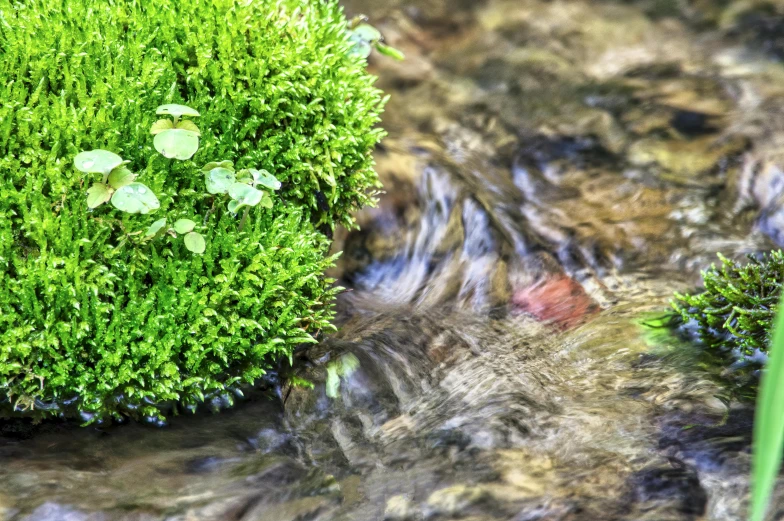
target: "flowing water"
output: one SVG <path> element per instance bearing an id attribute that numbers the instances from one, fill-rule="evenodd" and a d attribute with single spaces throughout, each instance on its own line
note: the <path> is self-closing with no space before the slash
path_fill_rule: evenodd
<path id="1" fill-rule="evenodd" d="M 752 0 L 573 0 L 354 0 L 344 3 L 351 14 L 365 13 L 407 57 L 402 64 L 373 56 L 370 65 L 391 97 L 383 124 L 391 133 L 375 155 L 385 188 L 379 207 L 360 213 L 361 231 L 336 233 L 336 248 L 346 250 L 334 273 L 349 290 L 340 297 L 339 333 L 298 355 L 295 374 L 316 384 L 311 391 L 273 374 L 265 384 L 275 392 L 254 395 L 230 411 L 177 418 L 164 428 L 133 424 L 100 428 L 56 424 L 0 426 L 0 520 L 101 521 L 510 520 L 736 520 L 745 516 L 752 408 L 748 403 L 732 399 L 727 382 L 696 347 L 642 324 L 666 310 L 671 293 L 691 289 L 719 251 L 731 256 L 768 249 L 784 241 L 784 161 L 777 148 L 784 140 L 784 3 Z"/>

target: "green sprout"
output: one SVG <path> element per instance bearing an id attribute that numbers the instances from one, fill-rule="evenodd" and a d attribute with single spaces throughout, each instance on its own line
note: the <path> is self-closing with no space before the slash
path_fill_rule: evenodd
<path id="1" fill-rule="evenodd" d="M 374 47 L 379 53 L 400 61 L 405 59 L 405 55 L 399 50 L 383 43 L 383 37 L 380 31 L 366 22 L 367 18 L 363 16 L 357 16 L 349 22 L 349 39 L 353 45 L 350 53 L 367 59 Z"/>
<path id="2" fill-rule="evenodd" d="M 167 104 L 158 107 L 156 111 L 157 115 L 170 115 L 172 119 L 160 119 L 153 124 L 149 132 L 155 136 L 154 141 L 155 149 L 165 157 L 172 159 L 185 160 L 189 159 L 195 154 L 199 147 L 200 129 L 190 120 L 181 120 L 182 116 L 196 117 L 200 116 L 199 112 L 185 105 Z"/>
<path id="3" fill-rule="evenodd" d="M 206 249 L 206 243 L 204 237 L 199 233 L 194 231 L 196 224 L 193 220 L 187 219 L 180 219 L 174 222 L 172 228 L 166 228 L 167 221 L 166 217 L 154 222 L 147 230 L 144 237 L 149 240 L 159 237 L 168 232 L 175 239 L 179 235 L 183 235 L 184 244 L 187 249 L 195 254 L 203 254 Z"/>
<path id="4" fill-rule="evenodd" d="M 138 213 L 145 214 L 157 210 L 160 206 L 160 202 L 150 188 L 143 184 L 135 181 L 136 177 L 125 165 L 129 162 L 123 160 L 120 156 L 109 151 L 99 149 L 79 153 L 74 160 L 75 168 L 84 173 L 99 173 L 103 175 L 102 181 L 94 183 L 87 191 L 87 204 L 89 209 L 94 209 L 109 201 L 119 210 L 133 214 Z"/>
<path id="5" fill-rule="evenodd" d="M 267 192 L 256 187 L 262 187 L 268 190 L 277 190 L 281 189 L 281 184 L 274 175 L 265 170 L 245 169 L 236 172 L 231 161 L 210 162 L 202 168 L 205 176 L 206 189 L 210 194 L 215 195 L 227 194 L 231 199 L 227 205 L 229 212 L 236 215 L 242 207 L 247 207 L 240 226 L 241 229 L 247 217 L 247 213 L 250 208 L 258 205 L 269 209 L 273 207 L 273 201 Z"/>

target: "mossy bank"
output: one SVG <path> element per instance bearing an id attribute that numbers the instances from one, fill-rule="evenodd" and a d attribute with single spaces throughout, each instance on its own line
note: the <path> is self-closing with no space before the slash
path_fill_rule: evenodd
<path id="1" fill-rule="evenodd" d="M 289 356 L 293 348 L 329 328 L 335 291 L 322 273 L 330 264 L 328 234 L 337 224 L 352 226 L 351 212 L 371 202 L 378 184 L 370 153 L 383 134 L 376 126 L 383 101 L 361 56 L 352 55 L 344 16 L 334 0 L 269 0 L 117 1 L 82 0 L 13 2 L 0 0 L 0 259 L 0 414 L 78 415 L 95 421 L 120 416 L 159 417 L 159 403 L 167 402 L 189 407 L 257 380 L 276 358 Z M 160 209 L 147 215 L 121 213 L 107 204 L 88 212 L 86 190 L 92 180 L 74 168 L 73 159 L 81 150 L 109 149 L 129 161 L 128 168 L 159 196 Z M 283 183 L 271 209 L 256 205 L 242 227 L 230 212 L 215 210 L 215 199 L 204 191 L 203 164 L 226 159 L 240 168 L 266 169 Z M 157 105 L 181 103 L 199 110 L 200 148 L 190 161 L 172 161 L 155 152 L 150 131 Z M 162 217 L 198 222 L 207 243 L 204 255 L 194 255 L 171 235 L 142 243 L 133 238 Z"/>
<path id="2" fill-rule="evenodd" d="M 746 263 L 739 263 L 720 255 L 721 266 L 713 266 L 703 272 L 704 290 L 694 294 L 676 294 L 673 304 L 673 308 L 706 346 L 726 355 L 748 359 L 767 351 L 770 344 L 773 324 L 779 304 L 784 276 L 784 253 L 780 250 L 759 256 L 749 255 Z"/>

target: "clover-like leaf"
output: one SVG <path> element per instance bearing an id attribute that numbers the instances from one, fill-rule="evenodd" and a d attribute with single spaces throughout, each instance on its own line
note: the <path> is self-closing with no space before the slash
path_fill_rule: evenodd
<path id="1" fill-rule="evenodd" d="M 371 44 L 363 40 L 358 37 L 352 35 L 349 41 L 352 41 L 353 45 L 349 52 L 350 55 L 356 55 L 362 58 L 366 58 L 370 56 L 372 49 Z"/>
<path id="2" fill-rule="evenodd" d="M 376 42 L 375 47 L 379 53 L 392 58 L 396 60 L 401 61 L 405 59 L 405 55 L 399 50 L 393 47 L 384 44 L 380 42 Z"/>
<path id="3" fill-rule="evenodd" d="M 253 187 L 243 183 L 236 182 L 229 187 L 228 193 L 232 199 L 238 202 L 240 206 L 255 206 L 260 203 L 263 195 L 262 192 Z"/>
<path id="4" fill-rule="evenodd" d="M 235 214 L 237 214 L 239 210 L 243 205 L 239 202 L 235 200 L 230 200 L 227 206 L 227 207 L 230 213 Z"/>
<path id="5" fill-rule="evenodd" d="M 273 201 L 268 194 L 263 194 L 260 204 L 261 208 L 262 207 L 270 209 L 273 208 Z"/>
<path id="6" fill-rule="evenodd" d="M 176 126 L 177 129 L 187 130 L 195 133 L 200 136 L 200 131 L 197 125 L 193 121 L 187 120 L 181 120 Z"/>
<path id="7" fill-rule="evenodd" d="M 160 207 L 159 201 L 153 192 L 148 187 L 141 183 L 135 182 L 122 187 L 115 192 L 111 199 L 112 204 L 118 209 L 125 212 L 133 214 L 139 213 L 146 214 L 156 210 Z"/>
<path id="8" fill-rule="evenodd" d="M 191 131 L 178 129 L 164 131 L 156 135 L 154 141 L 154 145 L 157 151 L 165 157 L 181 160 L 186 160 L 191 158 L 197 152 L 199 145 L 199 139 L 198 135 Z"/>
<path id="9" fill-rule="evenodd" d="M 253 169 L 248 169 L 253 179 L 255 184 L 263 186 L 271 190 L 279 190 L 281 187 L 281 182 L 273 175 L 267 171 L 263 169 L 259 170 Z"/>
<path id="10" fill-rule="evenodd" d="M 111 187 L 115 189 L 118 189 L 131 183 L 135 180 L 137 176 L 131 172 L 128 168 L 122 165 L 111 171 L 108 177 L 108 182 Z"/>
<path id="11" fill-rule="evenodd" d="M 93 209 L 101 205 L 110 200 L 113 191 L 104 183 L 94 183 L 87 191 L 87 204 L 88 208 Z"/>
<path id="12" fill-rule="evenodd" d="M 161 115 L 170 115 L 176 118 L 183 116 L 187 116 L 196 117 L 200 116 L 199 112 L 187 106 L 178 104 L 164 104 L 166 105 L 159 106 L 156 110 L 156 114 Z"/>
<path id="13" fill-rule="evenodd" d="M 115 168 L 123 164 L 122 158 L 118 155 L 112 152 L 99 149 L 90 151 L 80 152 L 74 159 L 74 165 L 80 171 L 86 173 L 100 173 L 106 175 Z"/>
<path id="14" fill-rule="evenodd" d="M 189 219 L 179 219 L 174 223 L 173 227 L 176 232 L 180 234 L 186 234 L 193 231 L 195 227 L 196 223 Z"/>
<path id="15" fill-rule="evenodd" d="M 229 189 L 236 181 L 234 172 L 221 167 L 217 167 L 205 173 L 205 180 L 207 191 L 211 194 L 217 194 L 228 193 Z"/>
<path id="16" fill-rule="evenodd" d="M 374 43 L 380 40 L 382 37 L 381 33 L 373 26 L 365 23 L 366 24 L 361 24 L 353 29 L 352 35 L 361 40 L 370 43 Z"/>
<path id="17" fill-rule="evenodd" d="M 184 238 L 184 243 L 187 249 L 192 252 L 196 254 L 201 254 L 205 252 L 206 248 L 206 243 L 204 237 L 200 234 L 196 232 L 191 232 L 186 234 Z"/>
<path id="18" fill-rule="evenodd" d="M 160 119 L 154 123 L 151 127 L 150 132 L 151 134 L 156 135 L 166 130 L 174 129 L 174 123 L 169 119 Z"/>
<path id="19" fill-rule="evenodd" d="M 145 237 L 152 237 L 158 234 L 163 231 L 165 226 L 167 222 L 167 218 L 162 218 L 152 223 L 145 233 Z"/>

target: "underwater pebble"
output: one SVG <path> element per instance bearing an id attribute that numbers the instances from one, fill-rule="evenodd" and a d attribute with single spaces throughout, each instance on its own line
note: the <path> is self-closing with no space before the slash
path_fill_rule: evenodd
<path id="1" fill-rule="evenodd" d="M 384 516 L 384 521 L 407 521 L 413 518 L 414 512 L 414 508 L 410 500 L 406 496 L 400 495 L 396 495 L 387 500 Z"/>

